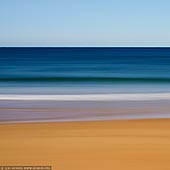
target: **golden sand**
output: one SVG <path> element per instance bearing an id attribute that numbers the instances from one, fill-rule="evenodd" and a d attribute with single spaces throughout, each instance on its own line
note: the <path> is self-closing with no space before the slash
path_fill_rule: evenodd
<path id="1" fill-rule="evenodd" d="M 129 121 L 125 120 L 119 121 L 80 122 L 60 123 L 37 123 L 15 124 L 0 124 L 0 165 L 25 165 L 29 166 L 34 165 L 52 165 L 54 170 L 170 170 L 170 119 L 161 119 L 159 120 L 133 120 Z"/>

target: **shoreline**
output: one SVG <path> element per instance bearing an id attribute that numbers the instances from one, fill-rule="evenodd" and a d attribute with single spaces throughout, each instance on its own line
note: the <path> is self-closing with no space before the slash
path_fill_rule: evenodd
<path id="1" fill-rule="evenodd" d="M 124 121 L 143 121 L 147 120 L 145 121 L 154 120 L 170 120 L 170 117 L 161 117 L 157 116 L 159 117 L 150 117 L 134 118 L 126 118 L 110 119 L 83 119 L 85 120 L 81 119 L 75 120 L 76 119 L 60 120 L 34 120 L 30 121 L 32 120 L 24 121 L 12 121 L 0 122 L 0 126 L 3 125 L 9 125 L 26 124 L 30 124 L 45 123 L 43 124 L 50 123 L 80 123 L 97 122 L 108 122 L 112 121 L 114 122 L 121 121 L 119 122 Z"/>

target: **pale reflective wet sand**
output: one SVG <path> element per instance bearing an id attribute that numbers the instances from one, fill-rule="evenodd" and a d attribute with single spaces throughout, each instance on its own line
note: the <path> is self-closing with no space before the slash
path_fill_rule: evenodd
<path id="1" fill-rule="evenodd" d="M 170 118 L 170 100 L 159 100 L 125 101 L 37 101 L 28 101 L 6 100 L 0 100 L 0 123 L 17 122 L 15 123 L 24 122 L 48 122 L 83 121 L 92 121 L 96 120 L 133 119 L 141 119 L 164 118 Z"/>

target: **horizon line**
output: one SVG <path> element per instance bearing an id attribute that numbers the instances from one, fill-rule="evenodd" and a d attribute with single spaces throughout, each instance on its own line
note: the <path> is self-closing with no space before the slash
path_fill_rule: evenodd
<path id="1" fill-rule="evenodd" d="M 170 48 L 170 46 L 0 46 L 0 48 Z"/>

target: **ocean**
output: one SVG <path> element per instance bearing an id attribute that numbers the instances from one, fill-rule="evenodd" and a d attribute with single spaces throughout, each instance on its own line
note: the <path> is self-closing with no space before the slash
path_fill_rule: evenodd
<path id="1" fill-rule="evenodd" d="M 106 48 L 94 47 L 68 47 L 55 48 L 49 47 L 37 47 L 7 48 L 0 48 L 0 122 L 47 121 L 62 121 L 85 120 L 99 120 L 144 118 L 166 118 L 170 116 L 170 48 L 153 48 L 135 47 L 131 48 L 125 47 Z"/>

